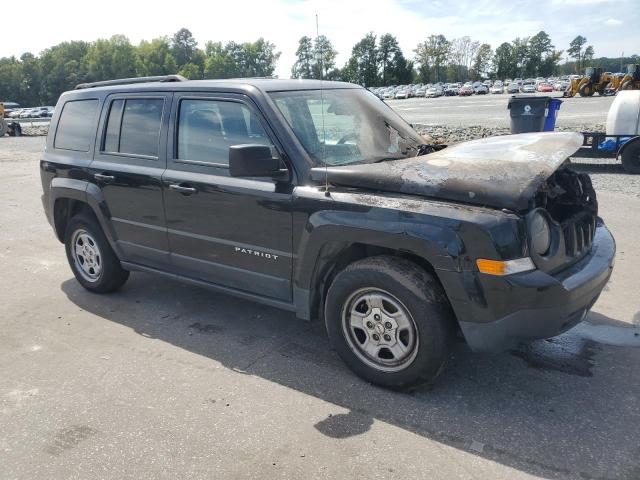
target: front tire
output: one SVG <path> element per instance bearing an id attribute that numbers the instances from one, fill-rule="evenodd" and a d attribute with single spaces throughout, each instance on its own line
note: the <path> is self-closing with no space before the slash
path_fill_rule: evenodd
<path id="1" fill-rule="evenodd" d="M 65 247 L 68 261 L 77 280 L 87 290 L 98 293 L 108 293 L 118 289 L 128 280 L 129 272 L 123 269 L 118 259 L 108 242 L 101 228 L 93 216 L 85 214 L 78 214 L 70 220 L 65 232 Z"/>
<path id="2" fill-rule="evenodd" d="M 626 146 L 621 157 L 623 167 L 628 173 L 635 174 L 640 174 L 640 140 L 635 139 L 633 143 Z"/>
<path id="3" fill-rule="evenodd" d="M 328 292 L 325 307 L 325 321 L 330 342 L 342 359 L 357 375 L 374 384 L 393 389 L 404 389 L 433 382 L 444 367 L 455 335 L 453 315 L 443 290 L 435 279 L 421 267 L 405 259 L 388 256 L 379 256 L 364 259 L 351 264 L 336 276 Z"/>
<path id="4" fill-rule="evenodd" d="M 579 93 L 581 97 L 590 97 L 594 95 L 595 91 L 594 87 L 590 84 L 586 84 L 579 88 Z"/>

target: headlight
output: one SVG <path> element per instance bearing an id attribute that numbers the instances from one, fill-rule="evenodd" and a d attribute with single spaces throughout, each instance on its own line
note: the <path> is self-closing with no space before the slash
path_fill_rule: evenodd
<path id="1" fill-rule="evenodd" d="M 531 247 L 534 252 L 539 255 L 545 255 L 549 250 L 551 243 L 551 233 L 549 224 L 547 218 L 541 212 L 535 212 L 529 223 L 529 232 L 531 240 Z"/>

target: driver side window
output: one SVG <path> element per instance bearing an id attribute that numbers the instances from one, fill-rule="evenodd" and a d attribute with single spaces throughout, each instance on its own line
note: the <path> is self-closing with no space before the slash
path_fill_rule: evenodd
<path id="1" fill-rule="evenodd" d="M 243 144 L 259 144 L 273 146 L 261 124 L 258 116 L 246 106 L 238 102 L 200 99 L 182 99 L 179 106 L 176 159 L 203 162 L 219 165 L 228 165 L 229 146 Z"/>

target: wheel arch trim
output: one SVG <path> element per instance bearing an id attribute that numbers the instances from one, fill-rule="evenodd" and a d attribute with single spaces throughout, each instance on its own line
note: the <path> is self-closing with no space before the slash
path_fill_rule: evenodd
<path id="1" fill-rule="evenodd" d="M 95 216 L 107 239 L 110 245 L 118 257 L 122 258 L 120 249 L 115 240 L 116 238 L 115 232 L 111 223 L 109 210 L 99 187 L 85 180 L 58 177 L 51 180 L 50 189 L 50 218 L 57 237 L 64 242 L 64 233 L 56 219 L 55 213 L 56 203 L 60 200 L 71 200 L 79 202 L 86 205 Z"/>
<path id="2" fill-rule="evenodd" d="M 355 246 L 361 246 L 373 249 L 381 249 L 411 256 L 420 259 L 431 268 L 438 278 L 437 270 L 460 271 L 459 257 L 465 250 L 461 239 L 453 229 L 445 225 L 418 223 L 408 221 L 390 223 L 388 219 L 373 220 L 364 218 L 360 212 L 319 212 L 311 216 L 299 244 L 297 260 L 294 270 L 294 283 L 293 294 L 297 315 L 301 318 L 309 320 L 315 316 L 318 303 L 324 296 L 326 278 L 335 267 L 339 257 L 346 251 Z"/>

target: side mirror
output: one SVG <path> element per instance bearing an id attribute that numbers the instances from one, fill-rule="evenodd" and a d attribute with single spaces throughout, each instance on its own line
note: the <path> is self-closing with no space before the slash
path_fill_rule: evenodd
<path id="1" fill-rule="evenodd" d="M 273 176 L 279 173 L 280 162 L 278 158 L 273 158 L 270 147 L 264 145 L 248 144 L 229 146 L 229 167 L 230 175 L 234 177 L 260 177 Z"/>

